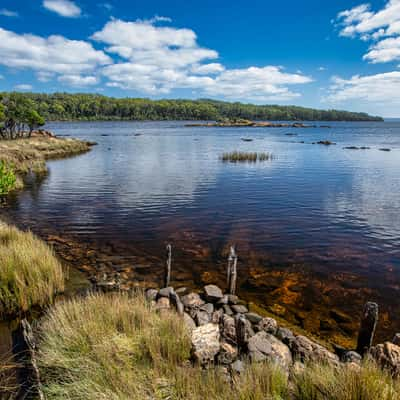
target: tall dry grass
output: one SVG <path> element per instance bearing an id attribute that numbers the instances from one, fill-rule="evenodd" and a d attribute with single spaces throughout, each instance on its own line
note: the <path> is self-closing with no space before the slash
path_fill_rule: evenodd
<path id="1" fill-rule="evenodd" d="M 29 232 L 23 232 L 14 227 L 5 224 L 0 221 L 0 318 L 23 311 L 26 311 L 34 305 L 44 306 L 53 300 L 55 294 L 64 290 L 64 275 L 61 265 L 50 248 L 42 241 Z"/>

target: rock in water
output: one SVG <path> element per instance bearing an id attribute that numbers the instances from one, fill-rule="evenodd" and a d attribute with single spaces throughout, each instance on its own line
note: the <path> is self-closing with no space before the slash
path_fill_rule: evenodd
<path id="1" fill-rule="evenodd" d="M 256 362 L 269 360 L 268 361 L 276 363 L 280 366 L 287 371 L 292 363 L 292 358 L 291 353 L 288 347 L 271 334 L 261 331 L 249 339 L 248 343 L 248 347 L 249 353 L 251 360 Z"/>
<path id="2" fill-rule="evenodd" d="M 208 285 L 204 287 L 205 295 L 207 301 L 212 302 L 216 302 L 220 300 L 224 297 L 222 292 L 220 288 L 218 286 L 214 285 Z"/>
<path id="3" fill-rule="evenodd" d="M 204 365 L 210 362 L 213 362 L 220 349 L 220 333 L 218 325 L 210 323 L 207 324 L 194 329 L 192 333 L 192 353 L 195 360 L 197 362 L 201 365 Z"/>
<path id="4" fill-rule="evenodd" d="M 394 376 L 400 377 L 400 347 L 394 344 L 389 342 L 385 342 L 384 344 L 379 344 L 375 346 L 370 349 L 369 353 L 377 362 L 381 367 L 389 369 Z"/>

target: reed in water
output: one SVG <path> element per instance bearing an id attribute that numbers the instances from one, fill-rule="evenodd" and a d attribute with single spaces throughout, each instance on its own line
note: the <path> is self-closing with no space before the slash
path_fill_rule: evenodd
<path id="1" fill-rule="evenodd" d="M 273 157 L 271 153 L 265 152 L 259 152 L 261 153 L 254 152 L 250 152 L 233 151 L 233 152 L 222 153 L 221 160 L 224 162 L 234 162 L 232 163 L 241 162 L 261 162 L 271 160 Z"/>

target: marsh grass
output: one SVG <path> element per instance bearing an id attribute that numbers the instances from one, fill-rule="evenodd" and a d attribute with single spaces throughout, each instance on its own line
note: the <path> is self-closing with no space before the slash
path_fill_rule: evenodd
<path id="1" fill-rule="evenodd" d="M 64 290 L 64 276 L 61 264 L 56 258 L 53 252 L 46 244 L 29 232 L 24 232 L 0 222 L 0 318 L 1 318 L 29 310 L 33 305 L 44 306 L 53 300 L 56 293 Z"/>
<path id="2" fill-rule="evenodd" d="M 46 160 L 66 157 L 71 155 L 78 154 L 88 151 L 91 147 L 91 143 L 86 142 L 74 139 L 68 139 L 52 137 L 33 137 L 28 139 L 8 140 L 0 140 L 0 162 L 12 168 L 13 172 L 17 175 L 12 189 L 17 189 L 23 187 L 23 182 L 22 178 L 24 174 L 31 172 L 39 174 L 47 172 Z"/>
<path id="3" fill-rule="evenodd" d="M 200 400 L 377 400 L 399 400 L 399 383 L 369 360 L 359 369 L 346 366 L 335 368 L 318 364 L 306 365 L 304 369 L 287 375 L 275 365 L 263 363 L 248 365 L 242 374 L 235 377 L 232 383 L 227 382 L 224 374 L 219 367 L 204 370 L 189 363 L 190 341 L 182 320 L 175 312 L 157 314 L 145 300 L 141 293 L 131 296 L 124 294 L 93 294 L 86 298 L 74 299 L 56 305 L 43 320 L 39 329 L 39 363 L 43 380 L 43 389 L 47 399 L 61 399 L 92 400 L 96 399 L 135 400 L 143 399 Z"/>
<path id="4" fill-rule="evenodd" d="M 224 153 L 222 154 L 221 159 L 224 162 L 230 162 L 234 163 L 241 162 L 248 162 L 253 163 L 266 161 L 274 159 L 271 153 L 262 152 L 260 153 L 254 152 L 250 152 L 232 151 L 234 152 Z"/>

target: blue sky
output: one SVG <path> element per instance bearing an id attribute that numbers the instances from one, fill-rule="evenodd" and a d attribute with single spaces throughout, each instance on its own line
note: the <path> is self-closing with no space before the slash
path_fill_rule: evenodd
<path id="1" fill-rule="evenodd" d="M 256 0 L 248 3 L 227 1 L 157 1 L 149 0 L 145 2 L 109 0 L 102 3 L 90 0 L 0 0 L 0 90 L 28 90 L 40 92 L 66 91 L 71 92 L 94 92 L 120 97 L 183 98 L 199 98 L 203 97 L 263 104 L 293 104 L 323 108 L 337 108 L 368 112 L 385 116 L 400 116 L 400 0 L 354 1 L 335 0 L 324 2 L 314 0 L 277 2 Z"/>

